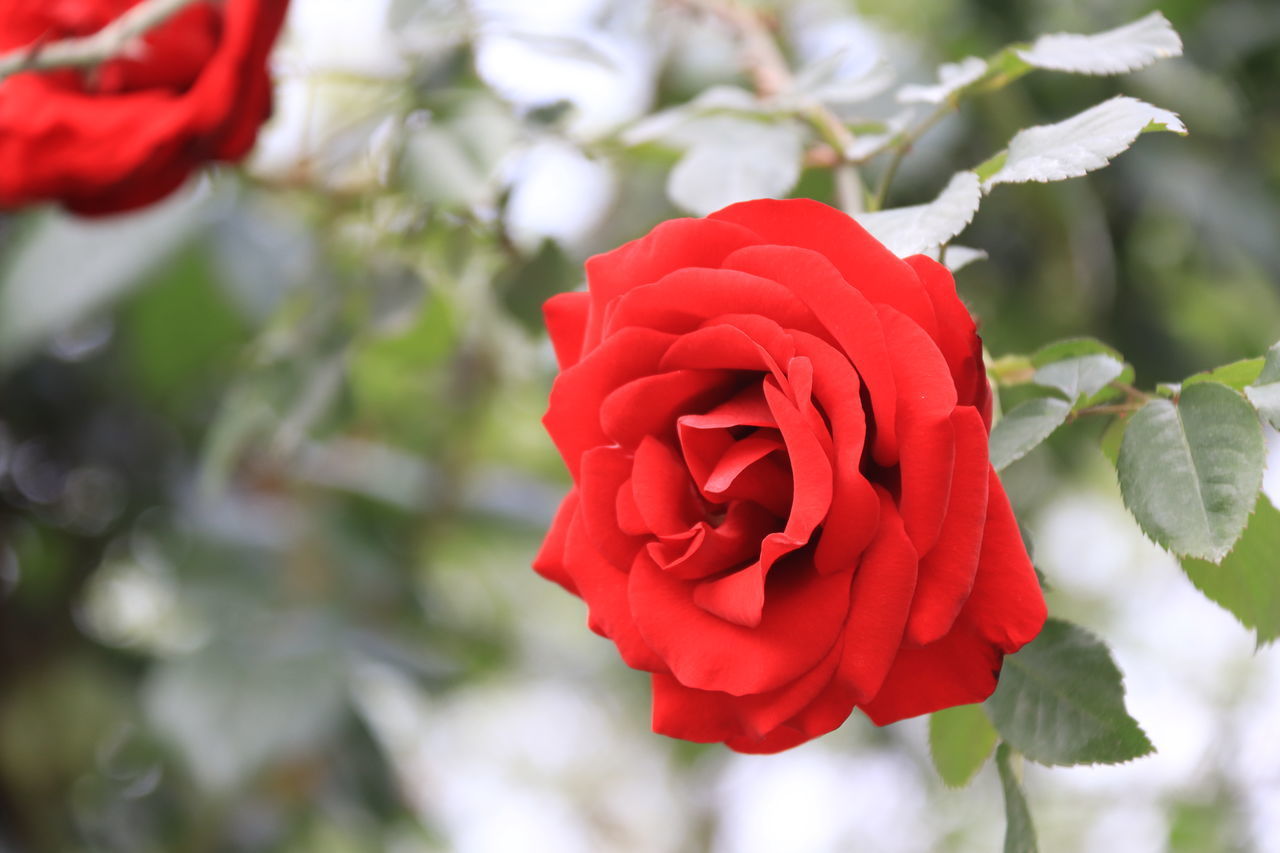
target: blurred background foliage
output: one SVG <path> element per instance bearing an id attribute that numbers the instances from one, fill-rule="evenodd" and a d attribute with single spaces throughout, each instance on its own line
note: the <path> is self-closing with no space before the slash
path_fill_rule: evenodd
<path id="1" fill-rule="evenodd" d="M 537 309 L 549 294 L 580 285 L 582 261 L 681 213 L 663 191 L 679 152 L 622 139 L 634 121 L 724 82 L 749 87 L 732 34 L 685 3 L 585 0 L 552 3 L 296 0 L 279 59 L 277 114 L 246 171 L 215 174 L 145 213 L 86 223 L 45 209 L 0 218 L 0 850 L 256 851 L 473 850 L 992 850 L 1003 833 L 994 769 L 963 791 L 948 791 L 933 777 L 919 724 L 880 730 L 857 718 L 833 736 L 780 757 L 747 759 L 650 735 L 645 682 L 585 629 L 583 606 L 527 569 L 568 478 L 538 423 L 554 368 Z M 1035 73 L 1002 92 L 974 99 L 919 143 L 890 192 L 891 206 L 931 199 L 953 170 L 983 161 L 1020 127 L 1059 120 L 1121 90 L 1182 114 L 1192 135 L 1146 137 L 1111 168 L 1076 182 L 999 188 L 961 239 L 991 255 L 957 274 L 993 354 L 1030 351 L 1061 336 L 1096 335 L 1124 352 L 1144 387 L 1265 350 L 1280 333 L 1280 13 L 1273 0 L 1169 0 L 1160 7 L 1186 41 L 1186 57 L 1117 79 Z M 1027 786 L 1046 850 L 1280 850 L 1280 759 L 1274 722 L 1280 675 L 1274 648 L 1251 656 L 1248 633 L 1203 599 L 1124 517 L 1088 424 L 1078 424 L 1006 473 L 1054 593 L 1051 607 L 1109 637 L 1129 680 L 1132 707 L 1162 753 L 1130 767 L 1028 772 Z M 930 82 L 934 66 L 1052 31 L 1094 32 L 1155 9 L 1151 2 L 1015 3 L 1004 0 L 757 1 L 797 68 L 841 50 L 855 77 L 882 58 L 904 82 Z M 792 192 L 834 201 L 830 170 L 809 166 Z M 761 132 L 744 150 L 766 170 L 790 143 Z M 895 107 L 881 95 L 845 116 L 885 120 Z"/>

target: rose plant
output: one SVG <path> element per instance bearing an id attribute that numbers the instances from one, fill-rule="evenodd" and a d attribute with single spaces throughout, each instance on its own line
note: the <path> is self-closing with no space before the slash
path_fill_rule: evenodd
<path id="1" fill-rule="evenodd" d="M 1046 617 L 1045 604 L 1007 498 L 987 456 L 992 402 L 979 338 L 946 268 L 922 255 L 900 260 L 845 214 L 816 201 L 796 199 L 741 202 L 702 219 L 670 220 L 640 239 L 587 261 L 587 291 L 556 295 L 544 309 L 560 366 L 544 421 L 575 481 L 535 562 L 537 570 L 587 601 L 591 628 L 614 641 L 626 664 L 652 673 L 654 730 L 752 753 L 780 751 L 834 729 L 859 707 L 878 725 L 989 697 L 1004 658 L 1035 637 Z"/>
<path id="2" fill-rule="evenodd" d="M 206 161 L 237 161 L 247 154 L 271 108 L 271 87 L 266 60 L 285 16 L 288 0 L 230 0 L 192 3 L 141 36 L 121 53 L 91 67 L 20 71 L 0 81 L 0 207 L 11 208 L 47 200 L 58 201 L 79 214 L 102 214 L 138 208 L 166 196 Z M 0 5 L 0 51 L 27 51 L 34 57 L 47 43 L 92 35 L 138 4 L 136 0 L 17 0 Z"/>

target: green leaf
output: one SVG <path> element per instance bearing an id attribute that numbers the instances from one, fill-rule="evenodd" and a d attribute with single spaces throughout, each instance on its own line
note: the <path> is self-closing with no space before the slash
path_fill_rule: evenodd
<path id="1" fill-rule="evenodd" d="M 1056 362 L 1088 355 L 1107 355 L 1123 362 L 1123 357 L 1119 351 L 1097 339 L 1086 337 L 1077 337 L 1059 340 L 1044 346 L 1031 356 L 1032 364 L 1038 368 Z"/>
<path id="2" fill-rule="evenodd" d="M 1262 370 L 1252 384 L 1244 390 L 1249 400 L 1273 428 L 1280 429 L 1280 342 L 1272 346 L 1267 352 Z"/>
<path id="3" fill-rule="evenodd" d="M 1182 41 L 1161 12 L 1154 12 L 1138 20 L 1114 29 L 1091 35 L 1060 33 L 1041 36 L 1028 48 L 1016 52 L 1024 62 L 1038 68 L 1076 73 L 1102 75 L 1125 73 L 1145 67 L 1162 58 L 1174 57 L 1182 55 Z"/>
<path id="4" fill-rule="evenodd" d="M 1119 450 L 1122 442 L 1127 420 L 1122 417 L 1112 417 L 1099 438 L 1100 449 L 1105 457 L 1114 467 L 1118 462 Z"/>
<path id="5" fill-rule="evenodd" d="M 1003 853 L 1039 853 L 1035 832 L 1030 813 L 1020 782 L 1011 764 L 1012 751 L 1007 744 L 1001 743 L 996 752 L 996 763 L 1004 796 L 1006 817 L 1006 831 Z"/>
<path id="6" fill-rule="evenodd" d="M 954 175 L 938 197 L 929 203 L 887 210 L 859 214 L 854 218 L 880 242 L 900 257 L 921 253 L 946 243 L 962 231 L 971 222 L 979 207 L 982 196 L 978 178 L 972 171 L 962 171 Z"/>
<path id="7" fill-rule="evenodd" d="M 1087 395 L 1075 404 L 1077 409 L 1093 405 L 1120 394 L 1118 390 L 1110 386 L 1111 382 L 1131 383 L 1135 377 L 1132 366 L 1126 363 L 1122 354 L 1111 346 L 1092 338 L 1080 337 L 1060 340 L 1044 346 L 1031 357 L 1032 363 L 1036 368 L 1045 368 L 1052 365 L 1077 359 L 1087 359 L 1094 356 L 1101 357 L 1074 367 L 1083 374 L 1079 377 L 1089 386 L 1088 377 L 1102 373 L 1109 369 L 1107 357 L 1121 364 L 1120 371 L 1098 387 L 1096 391 Z M 1058 383 L 1063 377 L 1059 370 L 1070 370 L 1064 367 L 1051 370 L 1045 374 L 1037 374 L 1032 380 L 1038 383 L 1060 388 L 1070 396 L 1069 392 Z"/>
<path id="8" fill-rule="evenodd" d="M 667 194 L 674 204 L 697 215 L 705 215 L 733 203 L 755 198 L 776 198 L 785 196 L 800 178 L 806 132 L 798 122 L 791 121 L 772 123 L 726 116 L 716 116 L 698 120 L 685 128 L 690 140 L 686 153 L 668 175 Z"/>
<path id="9" fill-rule="evenodd" d="M 1197 373 L 1184 380 L 1181 384 L 1183 388 L 1198 383 L 1210 381 L 1220 383 L 1239 391 L 1257 380 L 1264 366 L 1264 358 L 1258 357 L 1234 362 L 1209 370 Z"/>
<path id="10" fill-rule="evenodd" d="M 0 277 L 0 362 L 12 363 L 61 331 L 92 315 L 138 284 L 199 232 L 215 214 L 220 197 L 216 193 L 186 189 L 140 211 L 100 218 L 80 218 L 56 210 L 39 217 L 30 233 L 16 246 L 6 247 L 10 257 Z"/>
<path id="11" fill-rule="evenodd" d="M 1121 444 L 1117 467 L 1123 500 L 1149 537 L 1176 554 L 1217 561 L 1227 553 L 1244 528 L 1260 487 L 1265 454 L 1262 433 L 1253 409 L 1241 395 L 1217 382 L 1200 382 L 1184 389 L 1177 401 L 1154 399 L 1130 419 Z"/>
<path id="12" fill-rule="evenodd" d="M 1025 401 L 1004 414 L 992 430 L 990 436 L 990 461 L 997 471 L 1024 456 L 1046 439 L 1067 419 L 1072 407 L 1067 401 L 1049 397 L 1043 397 Z"/>
<path id="13" fill-rule="evenodd" d="M 967 784 L 985 762 L 996 742 L 997 734 L 979 703 L 946 708 L 930 715 L 929 732 L 930 753 L 940 777 L 949 787 L 962 787 Z"/>
<path id="14" fill-rule="evenodd" d="M 1124 762 L 1154 751 L 1149 740 L 1125 708 L 1122 677 L 1105 645 L 1090 633 L 1068 622 L 1049 618 L 1039 636 L 1015 655 L 1006 657 L 996 692 L 986 701 L 986 710 L 1003 740 L 1034 761 L 1049 765 L 1065 765 Z"/>
<path id="15" fill-rule="evenodd" d="M 553 294 L 569 290 L 581 280 L 582 274 L 579 266 L 571 262 L 554 240 L 546 238 L 529 258 L 518 261 L 494 279 L 494 286 L 505 309 L 529 332 L 538 333 L 543 329 L 542 304 Z"/>
<path id="16" fill-rule="evenodd" d="M 323 744 L 341 722 L 344 705 L 343 653 L 333 626 L 291 614 L 275 614 L 256 620 L 243 619 L 235 635 L 218 640 L 198 652 L 165 660 L 150 669 L 142 689 L 143 708 L 155 730 L 176 748 L 199 785 L 212 793 L 233 790 L 269 761 Z"/>
<path id="17" fill-rule="evenodd" d="M 1195 586 L 1207 597 L 1232 613 L 1245 626 L 1255 630 L 1259 647 L 1280 637 L 1280 514 L 1265 495 L 1260 495 L 1247 527 L 1231 552 L 1218 564 L 1190 558 L 1182 560 L 1182 567 Z"/>
<path id="18" fill-rule="evenodd" d="M 1090 354 L 1053 362 L 1037 369 L 1034 380 L 1037 384 L 1056 388 L 1061 391 L 1075 404 L 1082 400 L 1089 400 L 1122 375 L 1125 368 L 1124 362 L 1108 354 Z"/>
<path id="19" fill-rule="evenodd" d="M 901 103 L 924 103 L 939 104 L 955 96 L 989 75 L 992 70 L 988 61 L 971 56 L 955 63 L 945 63 L 938 68 L 938 83 L 934 85 L 925 85 L 911 84 L 901 87 L 895 98 Z"/>
<path id="20" fill-rule="evenodd" d="M 1185 135 L 1186 128 L 1176 114 L 1131 97 L 1117 96 L 1060 122 L 1023 129 L 1010 140 L 1003 165 L 984 179 L 983 188 L 988 191 L 997 184 L 1033 181 L 1046 182 L 1078 177 L 1107 165 L 1112 158 L 1128 149 L 1141 133 L 1156 130 L 1166 130 Z M 983 175 L 987 164 L 977 170 Z"/>

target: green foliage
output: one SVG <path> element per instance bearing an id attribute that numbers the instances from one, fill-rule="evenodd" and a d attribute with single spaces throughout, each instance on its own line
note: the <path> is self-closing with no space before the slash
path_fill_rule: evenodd
<path id="1" fill-rule="evenodd" d="M 1052 397 L 1039 397 L 1022 403 L 1005 413 L 992 429 L 990 436 L 990 458 L 992 464 L 998 471 L 1024 456 L 1040 444 L 1065 422 L 1071 411 L 1071 404 L 1064 400 Z"/>
<path id="2" fill-rule="evenodd" d="M 1004 853 L 1039 853 L 1035 830 L 1019 777 L 1012 765 L 1014 753 L 1007 743 L 1001 743 L 996 750 L 996 763 L 1004 796 L 1006 820 L 1006 830 L 1003 848 Z"/>
<path id="3" fill-rule="evenodd" d="M 1280 513 L 1265 495 L 1260 495 L 1247 527 L 1230 552 L 1217 564 L 1198 559 L 1184 558 L 1180 563 L 1190 579 L 1203 594 L 1229 611 L 1245 626 L 1255 630 L 1259 647 L 1280 637 Z"/>
<path id="4" fill-rule="evenodd" d="M 1209 370 L 1196 373 L 1183 381 L 1182 387 L 1203 382 L 1217 382 L 1241 392 L 1248 386 L 1258 380 L 1264 365 L 1264 358 L 1243 359 Z"/>
<path id="5" fill-rule="evenodd" d="M 212 375 L 229 371 L 245 341 L 247 326 L 243 318 L 228 302 L 227 295 L 209 275 L 210 266 L 206 255 L 192 252 L 168 269 L 158 282 L 139 293 L 124 306 L 122 320 L 125 346 L 129 349 L 138 385 L 160 405 L 172 405 L 179 400 L 187 400 L 189 393 L 206 387 Z"/>
<path id="6" fill-rule="evenodd" d="M 1037 369 L 1034 380 L 1037 384 L 1056 388 L 1063 393 L 1073 406 L 1082 400 L 1091 400 L 1112 382 L 1118 380 L 1124 372 L 1125 365 L 1122 360 L 1107 354 L 1090 354 L 1045 364 Z"/>
<path id="7" fill-rule="evenodd" d="M 1016 654 L 1006 658 L 997 691 L 986 702 L 986 710 L 1003 740 L 1029 758 L 1046 765 L 1107 764 L 1122 763 L 1154 751 L 1146 735 L 1124 708 L 1122 677 L 1105 645 L 1089 632 L 1059 619 L 1049 619 L 1039 636 Z"/>
<path id="8" fill-rule="evenodd" d="M 950 787 L 963 787 L 969 782 L 989 757 L 998 736 L 979 703 L 945 709 L 932 713 L 929 722 L 929 738 L 930 752 L 934 765 L 943 781 Z"/>
<path id="9" fill-rule="evenodd" d="M 1265 453 L 1261 431 L 1252 407 L 1239 393 L 1217 382 L 1202 382 L 1187 387 L 1177 400 L 1152 400 L 1128 421 L 1116 468 L 1124 501 L 1146 533 L 1159 544 L 1180 555 L 1220 561 L 1243 531 L 1260 486 Z"/>
<path id="10" fill-rule="evenodd" d="M 1246 395 L 1261 415 L 1273 428 L 1280 429 L 1280 342 L 1268 349 L 1263 367 L 1249 386 L 1244 389 Z"/>

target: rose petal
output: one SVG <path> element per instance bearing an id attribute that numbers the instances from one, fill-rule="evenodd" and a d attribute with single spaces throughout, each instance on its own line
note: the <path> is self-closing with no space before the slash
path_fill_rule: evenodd
<path id="1" fill-rule="evenodd" d="M 675 337 L 648 329 L 629 329 L 613 336 L 557 377 L 551 389 L 549 407 L 542 421 L 575 480 L 579 477 L 581 455 L 593 447 L 613 444 L 600 425 L 599 416 L 601 401 L 615 388 L 633 379 L 655 372 L 658 362 Z"/>
<path id="2" fill-rule="evenodd" d="M 994 470 L 990 470 L 987 517 L 977 573 L 971 593 L 963 609 L 970 617 L 978 632 L 1007 653 L 1013 653 L 1039 635 L 1047 614 L 1042 591 L 1024 544 L 1014 515 L 1005 492 Z"/>
<path id="3" fill-rule="evenodd" d="M 579 490 L 584 527 L 593 547 L 602 557 L 621 570 L 628 570 L 638 549 L 645 542 L 642 538 L 621 529 L 618 516 L 617 499 L 619 490 L 632 474 L 632 460 L 629 454 L 616 447 L 599 447 L 587 451 L 582 457 L 581 480 Z"/>
<path id="4" fill-rule="evenodd" d="M 605 319 L 605 334 L 611 336 L 622 329 L 634 326 L 679 334 L 691 333 L 709 319 L 722 315 L 728 305 L 737 313 L 762 315 L 789 329 L 799 329 L 819 333 L 822 327 L 811 312 L 790 290 L 774 281 L 732 269 L 685 268 L 671 273 L 653 283 L 636 288 L 612 303 Z"/>
<path id="5" fill-rule="evenodd" d="M 632 566 L 629 585 L 631 611 L 642 636 L 682 684 L 699 689 L 718 690 L 738 696 L 774 690 L 816 667 L 840 636 L 848 606 L 848 576 L 840 575 L 820 576 L 801 560 L 772 574 L 760 626 L 748 629 L 707 613 L 691 601 L 693 584 L 661 571 L 643 551 Z"/>
<path id="6" fill-rule="evenodd" d="M 945 637 L 927 646 L 901 650 L 874 700 L 862 703 L 860 707 L 874 723 L 882 726 L 906 718 L 958 705 L 984 701 L 995 689 L 1003 657 L 998 649 L 977 634 L 972 624 L 962 615 Z"/>
<path id="7" fill-rule="evenodd" d="M 760 624 L 763 614 L 767 568 L 758 560 L 750 565 L 719 578 L 704 580 L 694 586 L 692 596 L 694 603 L 706 612 L 743 627 L 754 628 Z M 775 546 L 774 550 L 789 550 L 797 546 L 789 541 L 780 547 Z"/>
<path id="8" fill-rule="evenodd" d="M 725 324 L 715 324 L 702 327 L 679 337 L 667 352 L 660 365 L 663 370 L 684 368 L 699 369 L 732 369 L 737 370 L 778 371 L 777 364 L 767 350 L 737 327 Z"/>
<path id="9" fill-rule="evenodd" d="M 679 536 L 703 519 L 704 514 L 694 490 L 688 471 L 681 463 L 676 453 L 666 443 L 647 435 L 636 448 L 632 473 L 632 489 L 636 505 L 648 528 L 657 536 Z"/>
<path id="10" fill-rule="evenodd" d="M 818 337 L 829 337 L 847 354 L 868 390 L 877 427 L 873 441 L 876 459 L 883 464 L 891 464 L 897 457 L 896 419 L 897 393 L 889 351 L 878 313 L 861 293 L 842 277 L 830 261 L 814 252 L 790 246 L 754 246 L 734 252 L 724 261 L 725 267 L 778 282 L 822 321 L 825 330 Z M 799 326 L 788 326 L 798 331 L 814 332 Z"/>
<path id="11" fill-rule="evenodd" d="M 921 560 L 919 582 L 907 628 L 907 644 L 919 646 L 936 641 L 949 631 L 962 606 L 971 593 L 977 571 L 987 513 L 990 464 L 987 455 L 987 432 L 980 413 L 972 407 L 960 406 L 951 415 L 956 437 L 955 467 L 951 480 L 951 492 L 946 516 L 937 542 Z"/>
<path id="12" fill-rule="evenodd" d="M 588 294 L 581 292 L 568 292 L 554 295 L 544 302 L 542 309 L 545 323 L 555 351 L 559 368 L 563 370 L 576 364 L 580 360 L 590 301 Z"/>
<path id="13" fill-rule="evenodd" d="M 932 333 L 937 327 L 932 306 L 920 283 L 908 266 L 869 234 L 849 216 L 827 205 L 808 199 L 771 200 L 763 199 L 733 205 L 710 215 L 709 220 L 738 224 L 755 232 L 761 239 L 755 242 L 807 249 L 828 260 L 848 283 L 859 290 L 871 302 L 892 305 Z"/>
<path id="14" fill-rule="evenodd" d="M 644 436 L 675 440 L 676 418 L 686 413 L 699 411 L 718 402 L 734 390 L 734 385 L 729 382 L 730 372 L 721 370 L 677 370 L 639 377 L 618 387 L 607 395 L 600 406 L 600 422 L 604 433 L 624 447 L 635 447 Z"/>
<path id="15" fill-rule="evenodd" d="M 983 360 L 982 344 L 970 313 L 958 297 L 952 273 L 943 265 L 923 255 L 916 255 L 905 259 L 924 286 L 932 302 L 939 321 L 937 333 L 934 337 L 949 366 L 958 394 L 958 403 L 975 407 L 981 413 L 988 431 L 991 425 L 992 398 Z"/>
<path id="16" fill-rule="evenodd" d="M 769 454 L 785 448 L 779 434 L 771 430 L 761 430 L 729 445 L 701 484 L 703 490 L 714 495 L 722 494 L 731 487 L 743 471 Z"/>
<path id="17" fill-rule="evenodd" d="M 880 500 L 861 470 L 866 431 L 866 424 L 860 396 L 861 380 L 848 359 L 820 338 L 799 332 L 795 336 L 797 351 L 805 355 L 814 365 L 814 393 L 831 423 L 833 462 L 833 492 L 831 506 L 814 554 L 815 566 L 824 573 L 851 569 L 856 566 L 858 557 L 874 537 L 878 524 Z"/>
<path id="18" fill-rule="evenodd" d="M 844 701 L 850 705 L 863 702 L 876 694 L 892 665 L 901 642 L 917 580 L 917 554 L 906 532 L 904 523 L 886 489 L 876 489 L 880 505 L 880 523 L 875 539 L 867 550 L 853 578 L 850 608 L 845 636 L 844 654 L 837 679 L 849 691 Z"/>
<path id="19" fill-rule="evenodd" d="M 927 553 L 937 540 L 945 515 L 950 492 L 950 477 L 955 457 L 955 434 L 950 417 L 956 406 L 956 391 L 945 361 L 932 340 L 911 319 L 887 306 L 881 306 L 880 311 L 886 336 L 894 342 L 891 354 L 894 375 L 899 391 L 897 425 L 901 454 L 899 462 L 901 492 L 898 503 L 908 532 L 919 553 Z"/>
<path id="20" fill-rule="evenodd" d="M 762 530 L 774 520 L 765 509 L 746 501 L 735 501 L 730 504 L 723 522 L 715 528 L 703 521 L 690 531 L 691 535 L 685 540 L 670 538 L 665 541 L 651 542 L 648 546 L 651 558 L 664 570 L 679 578 L 691 580 L 704 578 L 742 564 L 758 555 Z"/>
<path id="21" fill-rule="evenodd" d="M 628 573 L 615 567 L 597 553 L 592 546 L 581 521 L 581 513 L 576 513 L 568 527 L 565 538 L 564 570 L 588 607 L 588 626 L 592 631 L 613 641 L 625 663 L 632 668 L 653 672 L 667 671 L 666 664 L 643 639 L 632 615 L 628 597 Z"/>
<path id="22" fill-rule="evenodd" d="M 792 469 L 793 491 L 791 511 L 784 529 L 787 536 L 796 543 L 803 544 L 827 515 L 832 495 L 832 472 L 830 459 L 803 416 L 772 380 L 766 380 L 763 386 L 765 398 L 782 434 Z"/>
<path id="23" fill-rule="evenodd" d="M 740 697 L 717 691 L 699 690 L 685 686 L 669 674 L 654 674 L 651 679 L 653 692 L 653 728 L 656 733 L 697 742 L 744 741 L 751 745 L 762 744 L 777 729 L 809 705 L 828 686 L 839 660 L 838 645 L 816 666 L 793 681 L 774 690 Z M 733 746 L 739 751 L 757 751 Z"/>
<path id="24" fill-rule="evenodd" d="M 1014 653 L 1038 634 L 1047 616 L 1043 597 L 1003 490 L 993 470 L 990 475 L 987 517 L 978 570 L 972 591 L 949 633 L 931 645 L 901 651 L 878 695 L 862 708 L 878 725 L 956 705 L 984 701 L 995 689 L 1004 654 Z"/>
<path id="25" fill-rule="evenodd" d="M 585 265 L 592 307 L 586 338 L 588 347 L 594 347 L 599 342 L 605 316 L 605 308 L 613 301 L 639 287 L 658 281 L 672 272 L 690 267 L 717 268 L 725 256 L 736 249 L 755 242 L 755 237 L 750 231 L 729 223 L 684 218 L 671 220 L 661 223 L 645 236 L 627 243 L 612 251 L 589 258 Z"/>
<path id="26" fill-rule="evenodd" d="M 578 490 L 574 489 L 562 500 L 549 530 L 532 564 L 533 568 L 543 577 L 560 585 L 575 595 L 579 593 L 564 567 L 566 542 L 569 527 L 577 513 L 580 505 Z"/>

